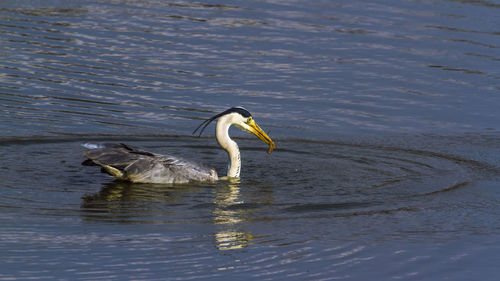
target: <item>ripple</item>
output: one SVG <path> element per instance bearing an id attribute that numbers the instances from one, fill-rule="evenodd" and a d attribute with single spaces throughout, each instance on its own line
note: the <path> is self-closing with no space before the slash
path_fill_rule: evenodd
<path id="1" fill-rule="evenodd" d="M 364 132 L 417 132 L 468 131 L 494 124 L 492 111 L 474 110 L 484 105 L 477 101 L 469 102 L 469 93 L 481 88 L 481 100 L 489 100 L 496 89 L 490 59 L 479 64 L 469 59 L 496 57 L 491 52 L 493 32 L 465 11 L 467 4 L 452 4 L 448 14 L 436 13 L 435 8 L 422 3 L 403 3 L 397 7 L 374 3 L 363 5 L 363 9 L 347 3 L 319 3 L 309 5 L 268 2 L 240 6 L 199 3 L 170 3 L 125 1 L 118 3 L 100 3 L 72 5 L 62 8 L 51 2 L 38 6 L 34 4 L 12 8 L 7 3 L 1 12 L 6 21 L 3 32 L 9 59 L 0 63 L 4 93 L 22 95 L 16 100 L 30 102 L 30 96 L 43 95 L 60 102 L 53 105 L 50 100 L 41 107 L 18 108 L 19 114 L 30 115 L 29 111 L 51 116 L 43 119 L 44 125 L 37 129 L 10 117 L 11 111 L 3 111 L 1 118 L 16 123 L 8 129 L 15 135 L 50 135 L 54 132 L 103 131 L 122 133 L 124 124 L 140 123 L 144 132 L 156 130 L 168 121 L 170 130 L 179 133 L 189 125 L 188 120 L 197 117 L 188 111 L 178 115 L 164 113 L 165 106 L 197 108 L 201 110 L 219 111 L 228 100 L 254 108 L 264 114 L 263 121 L 277 128 L 277 132 L 288 137 L 297 137 L 305 129 L 317 138 L 327 139 L 332 126 L 346 134 Z M 93 114 L 82 120 L 77 110 L 53 116 L 53 107 L 71 107 L 77 101 L 102 102 L 99 107 L 85 109 Z M 293 120 L 296 126 L 283 129 L 283 120 Z M 491 11 L 472 5 L 488 17 Z M 486 112 L 464 116 L 464 112 Z M 472 34 L 472 38 L 464 38 L 459 34 Z M 470 110 L 461 110 L 463 104 L 467 104 Z M 100 119 L 105 114 L 110 123 Z"/>
<path id="2" fill-rule="evenodd" d="M 308 279 L 349 278 L 355 268 L 357 276 L 365 276 L 366 270 L 388 260 L 397 259 L 395 272 L 380 272 L 381 276 L 410 276 L 417 263 L 431 259 L 428 250 L 414 249 L 397 241 L 428 239 L 448 239 L 450 229 L 459 236 L 482 229 L 483 221 L 473 214 L 480 210 L 494 210 L 494 197 L 478 207 L 474 197 L 488 192 L 476 190 L 477 182 L 498 177 L 496 165 L 473 158 L 436 151 L 444 143 L 455 152 L 462 143 L 450 138 L 394 139 L 366 142 L 321 142 L 305 140 L 276 140 L 282 148 L 263 162 L 265 148 L 255 147 L 251 139 L 238 139 L 244 160 L 243 179 L 239 182 L 224 182 L 178 186 L 122 183 L 114 181 L 93 167 L 81 167 L 81 141 L 124 141 L 148 150 L 195 157 L 201 155 L 219 169 L 224 167 L 224 159 L 216 146 L 207 146 L 207 138 L 198 139 L 185 136 L 164 136 L 160 138 L 140 136 L 87 137 L 3 139 L 0 143 L 4 180 L 10 183 L 4 186 L 0 201 L 2 233 L 9 270 L 3 272 L 0 278 L 21 277 L 53 278 L 62 275 L 82 279 L 94 278 L 119 279 L 132 275 L 138 278 L 154 279 L 162 272 L 175 279 L 214 279 L 230 276 L 275 279 L 289 278 Z M 484 147 L 483 142 L 496 143 L 495 138 L 469 140 L 466 147 Z M 465 252 L 450 252 L 450 264 L 460 263 Z M 388 242 L 400 254 L 390 254 L 376 248 Z M 19 163 L 18 159 L 32 159 Z"/>
<path id="3" fill-rule="evenodd" d="M 0 279 L 148 279 L 190 280 L 195 279 L 292 279 L 315 280 L 340 279 L 370 280 L 403 279 L 483 279 L 497 274 L 499 199 L 496 190 L 499 174 L 498 107 L 497 34 L 490 24 L 497 19 L 497 5 L 484 1 L 399 2 L 395 3 L 264 1 L 235 4 L 150 1 L 65 2 L 51 1 L 1 1 L 0 10 L 3 59 L 0 63 L 0 157 L 2 176 L 0 203 L 2 260 L 6 265 Z M 224 172 L 227 162 L 212 137 L 194 138 L 189 135 L 199 121 L 236 104 L 247 107 L 264 128 L 270 128 L 279 149 L 268 157 L 263 146 L 234 133 L 243 153 L 244 167 L 241 181 L 183 186 L 136 185 L 116 182 L 92 167 L 82 167 L 82 141 L 129 142 L 145 149 L 204 160 Z"/>
<path id="4" fill-rule="evenodd" d="M 254 189 L 267 184 L 279 186 L 284 184 L 289 188 L 273 190 L 276 201 L 271 205 L 258 201 L 243 202 L 238 198 L 241 189 L 220 189 L 225 185 L 197 185 L 178 187 L 172 186 L 167 188 L 163 185 L 141 185 L 117 182 L 106 183 L 107 176 L 78 165 L 81 160 L 79 142 L 64 138 L 40 140 L 34 139 L 2 141 L 3 149 L 11 149 L 22 143 L 30 145 L 21 147 L 24 154 L 36 156 L 30 167 L 13 162 L 15 158 L 3 157 L 11 171 L 8 178 L 26 174 L 22 181 L 18 181 L 19 186 L 28 185 L 33 192 L 39 192 L 39 188 L 33 185 L 35 177 L 51 179 L 53 171 L 41 169 L 48 162 L 54 164 L 47 167 L 65 165 L 67 182 L 76 180 L 81 183 L 92 182 L 101 179 L 103 186 L 99 192 L 85 195 L 81 207 L 88 212 L 88 218 L 107 218 L 113 220 L 115 215 L 122 221 L 121 212 L 130 217 L 130 222 L 134 222 L 135 214 L 140 214 L 138 222 L 144 223 L 142 217 L 157 221 L 170 221 L 168 214 L 175 209 L 184 208 L 199 210 L 194 204 L 208 210 L 215 207 L 207 201 L 215 188 L 220 196 L 214 213 L 221 224 L 237 220 L 283 219 L 290 215 L 290 219 L 314 216 L 316 212 L 322 216 L 339 216 L 380 213 L 412 209 L 407 200 L 452 192 L 468 187 L 476 180 L 495 175 L 498 168 L 487 163 L 444 153 L 382 145 L 333 142 L 329 143 L 294 140 L 279 140 L 281 149 L 276 157 L 270 157 L 262 167 L 257 156 L 247 155 L 249 151 L 258 151 L 262 149 L 244 146 L 248 141 L 243 138 L 243 153 L 249 158 L 245 162 L 248 178 L 256 181 L 247 181 L 240 183 Z M 17 186 L 10 186 L 12 195 L 5 194 L 3 206 L 7 207 L 17 205 L 16 201 L 21 200 L 32 208 L 57 213 L 67 207 L 61 209 L 49 207 L 52 200 L 23 199 L 15 197 Z M 207 140 L 189 138 L 180 145 L 174 137 L 169 140 L 172 155 L 190 151 L 194 157 L 199 149 L 218 150 L 215 146 L 196 145 Z M 162 150 L 165 140 L 157 143 L 146 138 L 141 146 L 155 150 Z M 224 167 L 223 158 L 215 157 L 217 153 L 206 154 L 206 161 L 214 162 L 217 169 Z M 187 220 L 203 222 L 209 217 L 194 215 Z M 286 201 L 279 200 L 281 193 L 294 188 L 298 189 L 284 197 Z M 69 194 L 61 193 L 56 196 L 71 197 L 78 196 L 79 189 Z M 50 193 L 68 190 L 52 187 L 51 183 L 47 187 Z M 267 172 L 266 165 L 280 167 L 272 173 Z M 291 178 L 284 176 L 290 171 L 294 171 L 295 177 Z M 163 206 L 167 201 L 172 210 Z M 301 158 L 301 163 L 289 159 Z M 75 159 L 64 159 L 74 154 Z M 80 178 L 74 179 L 75 171 Z M 390 209 L 386 202 L 392 202 Z M 54 160 L 50 155 L 58 155 Z M 185 204 L 193 199 L 193 203 Z M 84 175 L 91 176 L 88 180 Z"/>

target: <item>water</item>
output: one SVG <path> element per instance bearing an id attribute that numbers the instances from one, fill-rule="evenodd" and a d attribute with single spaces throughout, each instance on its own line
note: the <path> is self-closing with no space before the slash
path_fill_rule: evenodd
<path id="1" fill-rule="evenodd" d="M 3 174 L 0 189 L 0 280 L 50 279 L 93 280 L 216 280 L 226 278 L 249 280 L 390 280 L 496 280 L 500 246 L 500 195 L 499 74 L 498 3 L 491 1 L 328 1 L 172 2 L 154 1 L 4 1 L 0 5 L 0 168 Z M 231 130 L 242 150 L 243 167 L 241 181 L 174 186 L 118 183 L 94 167 L 82 167 L 82 142 L 124 142 L 151 151 L 181 156 L 212 164 L 223 175 L 226 168 L 226 156 L 213 139 L 213 124 L 200 139 L 190 134 L 203 119 L 235 105 L 245 106 L 276 142 L 278 150 L 267 156 L 265 144 L 236 129 Z"/>

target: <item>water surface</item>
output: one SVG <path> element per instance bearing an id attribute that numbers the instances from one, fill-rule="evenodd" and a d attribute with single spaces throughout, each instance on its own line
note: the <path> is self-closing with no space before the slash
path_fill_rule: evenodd
<path id="1" fill-rule="evenodd" d="M 2 174 L 0 192 L 0 279 L 211 280 L 227 278 L 270 280 L 394 279 L 413 280 L 496 280 L 500 237 L 499 181 L 500 169 L 498 38 L 498 4 L 490 1 L 258 1 L 254 2 L 84 1 L 50 1 L 3 1 L 0 6 L 0 167 Z M 154 152 L 183 156 L 211 164 L 224 175 L 227 155 L 216 144 L 213 124 L 200 139 L 190 133 L 204 119 L 235 105 L 245 106 L 276 142 L 278 150 L 267 156 L 265 144 L 236 129 L 230 130 L 242 150 L 242 178 L 238 181 L 181 185 L 154 185 L 117 182 L 94 167 L 81 167 L 83 142 L 123 142 Z"/>

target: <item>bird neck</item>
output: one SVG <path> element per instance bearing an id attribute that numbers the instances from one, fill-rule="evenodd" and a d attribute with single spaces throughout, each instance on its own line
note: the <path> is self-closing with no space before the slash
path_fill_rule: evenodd
<path id="1" fill-rule="evenodd" d="M 216 137 L 218 142 L 221 147 L 227 151 L 229 159 L 229 163 L 228 168 L 227 177 L 236 178 L 240 176 L 241 163 L 240 152 L 237 144 L 230 138 L 228 133 L 229 129 L 232 124 L 231 119 L 227 116 L 223 116 L 217 121 L 216 132 Z"/>

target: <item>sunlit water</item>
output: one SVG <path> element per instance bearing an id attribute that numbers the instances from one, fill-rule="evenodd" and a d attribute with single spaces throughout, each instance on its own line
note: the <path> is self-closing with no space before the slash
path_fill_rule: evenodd
<path id="1" fill-rule="evenodd" d="M 0 255 L 0 280 L 48 279 L 85 280 L 209 280 L 214 279 L 281 280 L 497 280 L 500 255 L 500 204 L 499 67 L 499 4 L 487 1 L 382 1 L 378 2 L 348 1 L 173 2 L 159 1 L 3 1 L 0 5 Z M 242 150 L 243 167 L 240 181 L 178 185 L 132 184 L 114 181 L 95 167 L 81 166 L 84 142 L 125 142 L 149 151 L 182 156 L 213 165 L 221 175 L 226 172 L 226 156 L 213 137 L 213 124 L 200 139 L 190 134 L 202 120 L 233 105 L 244 105 L 276 142 L 278 149 L 269 156 L 263 143 L 235 129 L 230 130 Z"/>

